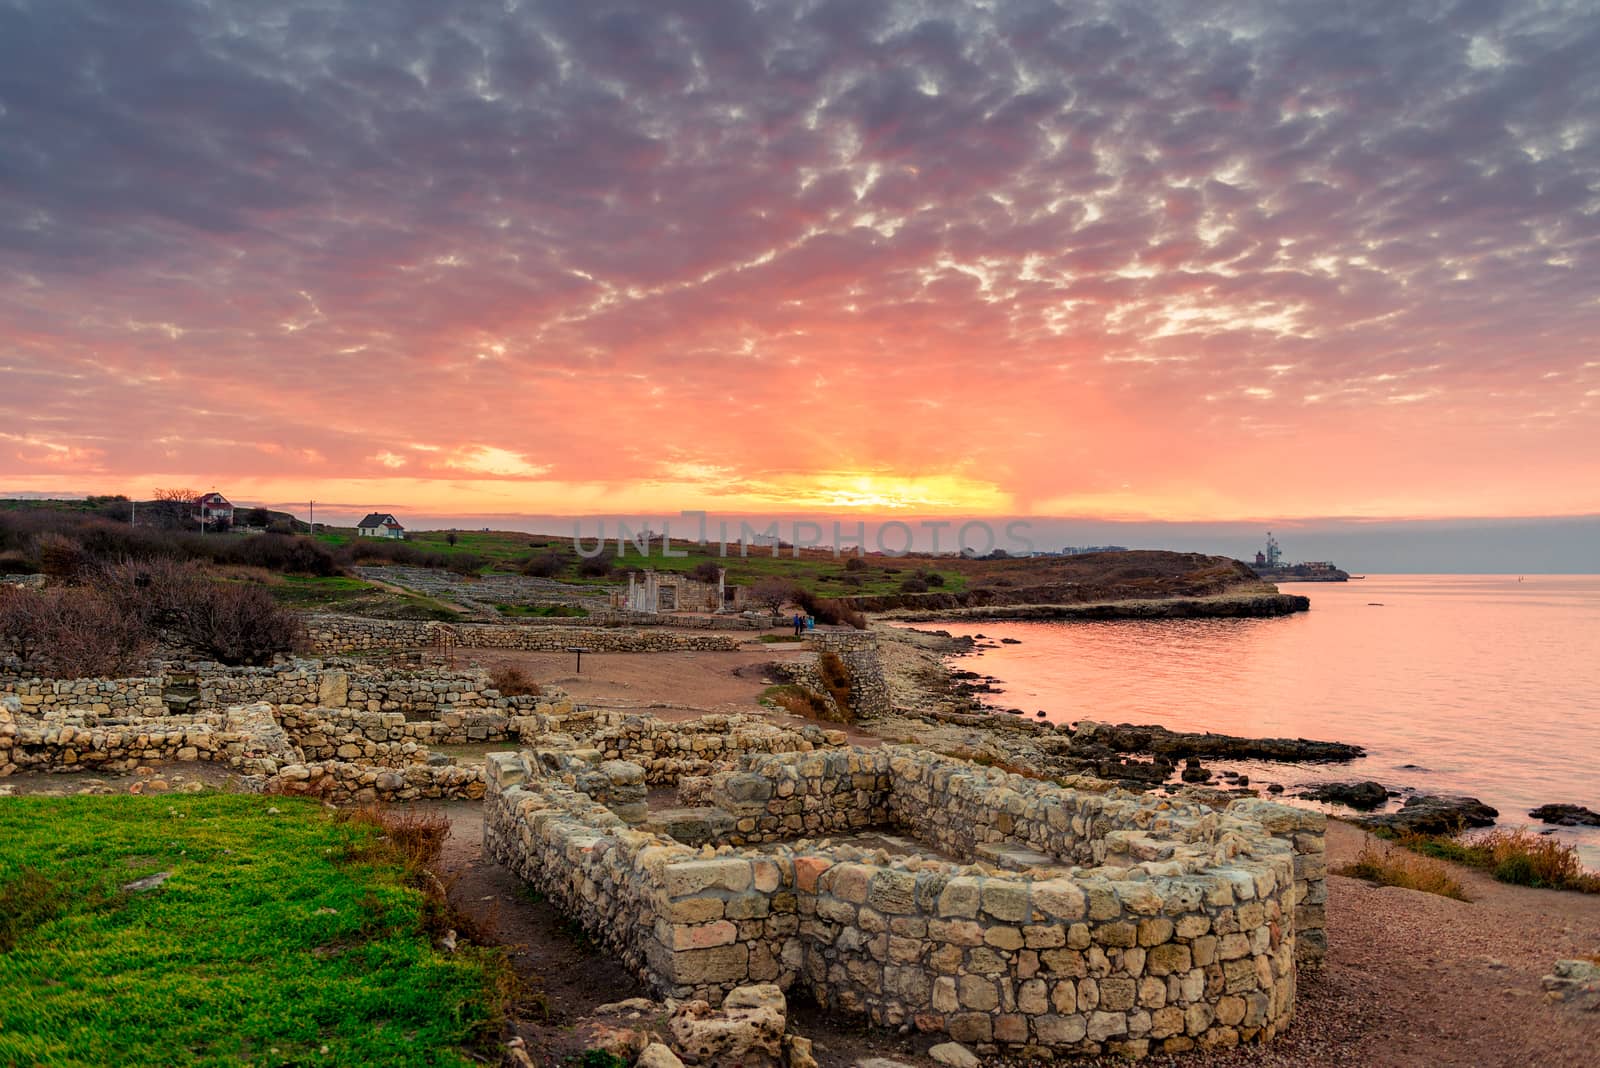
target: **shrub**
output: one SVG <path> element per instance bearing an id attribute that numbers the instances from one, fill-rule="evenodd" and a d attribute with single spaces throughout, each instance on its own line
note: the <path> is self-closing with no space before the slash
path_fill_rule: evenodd
<path id="1" fill-rule="evenodd" d="M 151 647 L 151 635 L 138 616 L 123 613 L 113 599 L 87 586 L 45 591 L 7 590 L 0 597 L 0 644 L 32 669 L 61 678 L 83 678 L 129 674 Z"/>
<path id="2" fill-rule="evenodd" d="M 533 577 L 551 578 L 563 571 L 565 564 L 561 556 L 553 551 L 548 551 L 530 557 L 521 564 L 519 568 L 522 575 Z"/>
<path id="3" fill-rule="evenodd" d="M 293 613 L 282 608 L 266 590 L 257 586 L 213 585 L 208 594 L 189 606 L 180 618 L 178 632 L 190 647 L 227 665 L 263 665 L 271 662 L 275 655 L 293 649 L 300 639 L 300 622 Z"/>
<path id="4" fill-rule="evenodd" d="M 937 572 L 927 572 L 924 581 L 931 587 L 942 587 L 946 584 L 946 580 L 944 576 Z"/>
<path id="5" fill-rule="evenodd" d="M 901 591 L 907 593 L 923 593 L 928 592 L 929 586 L 926 580 L 916 576 L 912 576 L 903 580 L 900 584 Z"/>
<path id="6" fill-rule="evenodd" d="M 1497 829 L 1464 840 L 1441 836 L 1409 835 L 1398 839 L 1399 845 L 1418 853 L 1459 863 L 1486 871 L 1499 881 L 1533 887 L 1600 893 L 1600 875 L 1584 871 L 1576 848 L 1556 838 L 1537 834 L 1523 828 L 1513 830 Z"/>
<path id="7" fill-rule="evenodd" d="M 56 533 L 41 534 L 38 540 L 37 551 L 40 571 L 49 577 L 65 582 L 76 582 L 87 563 L 87 556 L 78 542 Z"/>
<path id="8" fill-rule="evenodd" d="M 22 552 L 18 550 L 7 550 L 0 553 L 0 574 L 32 574 L 38 571 L 37 566 Z"/>
<path id="9" fill-rule="evenodd" d="M 600 578 L 610 576 L 615 566 L 613 557 L 608 554 L 602 554 L 594 557 L 580 559 L 578 566 L 579 574 L 585 577 Z"/>
<path id="10" fill-rule="evenodd" d="M 828 698 L 809 689 L 798 685 L 790 684 L 771 688 L 765 697 L 768 701 L 800 717 L 828 721 L 837 721 L 837 713 Z"/>
<path id="11" fill-rule="evenodd" d="M 541 687 L 516 666 L 510 664 L 497 666 L 489 674 L 491 685 L 504 696 L 540 695 L 542 691 Z"/>
<path id="12" fill-rule="evenodd" d="M 1380 885 L 1401 887 L 1439 895 L 1463 901 L 1468 900 L 1461 885 L 1443 864 L 1385 846 L 1380 853 L 1372 843 L 1368 843 L 1352 864 L 1335 870 L 1334 874 L 1364 879 Z"/>
<path id="13" fill-rule="evenodd" d="M 835 713 L 831 718 L 839 722 L 850 723 L 856 721 L 852 701 L 852 687 L 849 669 L 837 653 L 825 649 L 819 656 L 818 664 L 819 674 L 833 702 Z"/>
<path id="14" fill-rule="evenodd" d="M 868 566 L 865 560 L 858 556 L 852 556 L 846 559 L 844 566 L 846 571 L 854 572 L 865 570 Z"/>
<path id="15" fill-rule="evenodd" d="M 702 560 L 687 572 L 688 577 L 704 583 L 715 584 L 719 581 L 722 571 L 721 567 L 715 560 Z"/>
<path id="16" fill-rule="evenodd" d="M 859 630 L 866 630 L 866 618 L 862 613 L 832 598 L 822 598 L 802 589 L 797 589 L 794 594 L 797 602 L 808 613 L 821 622 L 834 625 L 847 625 Z"/>

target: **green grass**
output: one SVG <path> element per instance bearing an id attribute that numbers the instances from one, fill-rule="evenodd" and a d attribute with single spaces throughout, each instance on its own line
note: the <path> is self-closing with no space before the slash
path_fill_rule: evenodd
<path id="1" fill-rule="evenodd" d="M 315 802 L 242 795 L 22 798 L 0 802 L 0 935 L 15 943 L 0 959 L 0 1064 L 101 1065 L 339 1064 L 452 1065 L 472 1063 L 463 1052 L 493 1027 L 505 965 L 496 953 L 465 946 L 451 956 L 433 949 L 425 925 L 430 907 L 395 858 L 373 848 L 379 832 L 373 826 L 334 820 Z M 173 873 L 159 889 L 130 895 L 118 887 L 161 870 Z"/>
<path id="2" fill-rule="evenodd" d="M 578 606 L 542 604 L 536 605 L 497 603 L 496 608 L 499 613 L 507 617 L 564 618 L 581 618 L 589 615 L 588 610 Z"/>
<path id="3" fill-rule="evenodd" d="M 728 557 L 720 556 L 720 545 L 698 546 L 675 540 L 673 552 L 687 552 L 687 556 L 662 557 L 659 541 L 652 541 L 650 556 L 642 556 L 630 541 L 618 556 L 614 527 L 606 547 L 620 569 L 649 567 L 662 572 L 685 572 L 708 560 L 726 569 L 729 584 L 750 585 L 764 578 L 778 577 L 799 583 L 819 595 L 832 597 L 893 595 L 901 592 L 901 583 L 918 571 L 939 574 L 945 582 L 930 587 L 932 592 L 961 593 L 968 587 L 967 577 L 956 567 L 941 567 L 931 558 L 906 559 L 874 558 L 858 571 L 847 571 L 845 555 L 835 560 L 829 553 L 808 553 L 797 560 L 787 548 L 774 558 L 771 548 L 751 547 L 746 557 L 738 554 L 738 545 L 730 545 Z M 490 562 L 486 570 L 516 571 L 519 564 L 552 548 L 564 557 L 567 565 L 552 578 L 577 585 L 613 585 L 617 577 L 599 578 L 580 575 L 571 538 L 500 531 L 456 531 L 456 545 L 449 545 L 447 530 L 408 533 L 405 543 L 420 551 L 450 555 L 473 554 Z M 334 548 L 355 541 L 354 530 L 338 528 L 321 531 L 316 538 Z M 585 547 L 593 546 L 593 539 L 584 539 Z"/>
<path id="4" fill-rule="evenodd" d="M 358 598 L 376 591 L 377 587 L 358 578 L 342 576 L 312 576 L 288 574 L 281 576 L 283 581 L 270 583 L 267 587 L 272 596 L 281 603 L 298 607 L 323 607 Z"/>

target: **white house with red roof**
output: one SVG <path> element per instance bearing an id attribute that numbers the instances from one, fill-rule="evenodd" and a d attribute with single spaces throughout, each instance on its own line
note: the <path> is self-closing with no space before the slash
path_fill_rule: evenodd
<path id="1" fill-rule="evenodd" d="M 195 498 L 190 502 L 191 510 L 191 519 L 206 527 L 217 526 L 232 527 L 234 520 L 234 506 L 220 493 L 213 491 Z"/>

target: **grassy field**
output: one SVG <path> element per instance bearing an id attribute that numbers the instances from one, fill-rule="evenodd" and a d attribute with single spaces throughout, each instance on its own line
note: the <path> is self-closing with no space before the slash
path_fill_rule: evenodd
<path id="1" fill-rule="evenodd" d="M 473 1063 L 465 1053 L 492 1029 L 505 966 L 498 954 L 465 946 L 451 956 L 434 949 L 427 925 L 439 918 L 376 826 L 330 818 L 316 802 L 213 793 L 199 796 L 23 798 L 0 801 L 0 1037 L 0 1064 L 101 1065 L 452 1065 Z M 156 889 L 128 893 L 123 885 L 162 871 L 172 875 Z"/>

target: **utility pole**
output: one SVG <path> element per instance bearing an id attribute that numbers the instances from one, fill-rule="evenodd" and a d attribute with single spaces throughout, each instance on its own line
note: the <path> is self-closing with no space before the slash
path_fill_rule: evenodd
<path id="1" fill-rule="evenodd" d="M 315 532 L 314 517 L 314 500 L 308 502 L 309 508 L 308 535 L 313 536 Z"/>
<path id="2" fill-rule="evenodd" d="M 130 526 L 137 526 L 137 501 L 133 500 L 131 503 L 131 511 Z"/>

